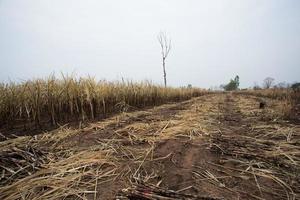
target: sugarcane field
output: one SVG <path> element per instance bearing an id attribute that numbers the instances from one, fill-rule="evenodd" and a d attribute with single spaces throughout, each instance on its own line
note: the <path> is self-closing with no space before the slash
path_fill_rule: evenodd
<path id="1" fill-rule="evenodd" d="M 171 0 L 87 0 L 83 1 L 77 0 L 0 0 L 0 200 L 300 200 L 300 1 L 290 0 L 279 1 L 259 0 L 191 0 L 187 1 Z"/>
<path id="2" fill-rule="evenodd" d="M 126 103 L 115 103 L 112 109 L 108 107 L 109 103 L 106 98 L 106 109 L 102 108 L 104 102 L 89 104 L 89 95 L 85 94 L 82 111 L 90 120 L 83 121 L 82 113 L 76 113 L 77 102 L 66 98 L 61 108 L 53 106 L 56 114 L 49 115 L 48 123 L 52 120 L 64 119 L 59 109 L 71 112 L 71 103 L 74 103 L 74 116 L 78 115 L 77 123 L 66 123 L 48 131 L 37 132 L 32 130 L 39 122 L 41 127 L 48 127 L 44 118 L 34 121 L 34 117 L 47 112 L 49 100 L 42 99 L 47 95 L 32 95 L 40 97 L 41 106 L 39 114 L 35 114 L 34 100 L 23 98 L 24 92 L 16 92 L 15 101 L 6 101 L 8 108 L 14 108 L 1 117 L 3 123 L 8 115 L 13 116 L 2 126 L 0 148 L 0 166 L 1 170 L 0 199 L 298 199 L 300 194 L 299 187 L 300 156 L 299 91 L 270 89 L 258 92 L 241 91 L 237 92 L 214 92 L 186 89 L 182 91 L 173 91 L 173 102 L 152 106 L 146 101 L 149 97 L 129 100 L 136 95 L 124 95 Z M 97 120 L 97 116 L 105 110 L 107 112 L 115 108 L 115 113 Z M 143 108 L 128 105 L 131 101 L 147 107 Z M 159 92 L 172 92 L 166 88 L 156 88 Z M 1 113 L 5 113 L 2 96 Z M 60 96 L 50 95 L 54 102 Z M 287 114 L 294 114 L 293 118 L 287 120 Z M 261 101 L 266 104 L 264 108 L 260 107 Z M 91 109 L 90 104 L 98 109 Z M 149 95 L 151 90 L 143 93 Z M 123 90 L 128 91 L 121 84 Z M 27 119 L 29 113 L 32 118 Z M 132 90 L 134 85 L 129 84 Z M 93 119 L 91 110 L 94 111 Z M 14 117 L 17 121 L 12 121 Z"/>

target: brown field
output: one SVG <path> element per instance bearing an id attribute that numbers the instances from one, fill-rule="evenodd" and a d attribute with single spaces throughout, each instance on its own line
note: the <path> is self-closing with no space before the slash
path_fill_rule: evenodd
<path id="1" fill-rule="evenodd" d="M 4 139 L 0 144 L 0 199 L 143 199 L 279 199 L 300 199 L 300 126 L 296 118 L 289 121 L 283 111 L 284 100 L 251 94 L 231 93 L 207 94 L 177 103 L 171 103 L 144 109 L 139 109 L 129 112 L 123 112 L 102 120 L 90 122 L 78 128 L 74 126 L 62 126 L 57 129 L 39 134 L 25 136 L 3 135 Z M 259 110 L 259 104 L 263 97 L 267 107 Z"/>

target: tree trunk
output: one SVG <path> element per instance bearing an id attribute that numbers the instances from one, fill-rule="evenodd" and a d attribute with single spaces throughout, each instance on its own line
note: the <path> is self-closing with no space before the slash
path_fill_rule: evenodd
<path id="1" fill-rule="evenodd" d="M 166 75 L 165 64 L 165 58 L 163 58 L 163 66 L 164 80 L 164 84 L 166 88 L 167 85 Z"/>

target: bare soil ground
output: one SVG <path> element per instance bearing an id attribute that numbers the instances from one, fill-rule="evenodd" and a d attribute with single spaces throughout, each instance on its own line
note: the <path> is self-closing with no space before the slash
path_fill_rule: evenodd
<path id="1" fill-rule="evenodd" d="M 134 199 L 163 199 L 163 194 L 154 194 L 150 190 L 138 195 L 133 193 L 140 183 L 146 184 L 182 195 L 180 199 L 300 199 L 300 125 L 280 119 L 280 101 L 273 101 L 266 99 L 267 105 L 266 109 L 259 109 L 259 99 L 253 96 L 247 96 L 227 93 L 207 95 L 184 102 L 173 104 L 168 104 L 150 109 L 128 113 L 123 113 L 100 122 L 92 123 L 83 128 L 77 129 L 63 127 L 54 131 L 33 136 L 24 136 L 6 140 L 0 143 L 0 167 L 1 171 L 0 188 L 0 199 Z M 184 194 L 194 195 L 189 197 L 184 197 Z M 174 197 L 168 199 L 179 199 Z"/>

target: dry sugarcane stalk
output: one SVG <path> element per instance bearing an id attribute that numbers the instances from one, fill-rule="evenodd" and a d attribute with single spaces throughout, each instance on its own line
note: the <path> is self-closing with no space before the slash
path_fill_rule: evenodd
<path id="1" fill-rule="evenodd" d="M 36 126 L 41 126 L 48 122 L 50 122 L 55 125 L 66 120 L 70 121 L 74 119 L 74 110 L 76 110 L 76 117 L 81 118 L 81 120 L 92 119 L 108 114 L 120 111 L 116 110 L 115 105 L 123 105 L 121 112 L 133 107 L 153 106 L 171 101 L 179 101 L 209 93 L 206 91 L 195 88 L 190 89 L 184 88 L 167 88 L 147 82 L 134 83 L 129 81 L 115 82 L 102 81 L 98 82 L 93 78 L 77 78 L 70 76 L 62 76 L 64 79 L 58 79 L 53 75 L 46 80 L 40 79 L 17 84 L 12 82 L 8 84 L 0 84 L 0 125 L 14 125 L 16 121 L 24 123 L 32 128 L 30 122 L 32 119 Z"/>
<path id="2" fill-rule="evenodd" d="M 151 184 L 148 184 L 144 182 L 138 182 L 140 183 L 136 183 L 130 188 L 124 189 L 117 194 L 116 199 L 117 200 L 137 200 L 135 199 L 144 200 L 219 200 L 220 198 L 209 197 L 203 196 L 199 196 L 187 194 L 182 193 L 171 190 L 164 189 Z"/>
<path id="3" fill-rule="evenodd" d="M 0 169 L 1 169 L 4 176 L 0 179 L 0 185 L 2 185 L 7 184 L 7 183 L 24 177 L 31 174 L 32 173 L 38 169 L 44 163 L 47 158 L 46 157 L 46 153 L 42 151 L 29 146 L 28 146 L 24 148 L 26 149 L 21 149 L 16 147 L 6 150 L 0 152 Z"/>

